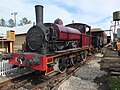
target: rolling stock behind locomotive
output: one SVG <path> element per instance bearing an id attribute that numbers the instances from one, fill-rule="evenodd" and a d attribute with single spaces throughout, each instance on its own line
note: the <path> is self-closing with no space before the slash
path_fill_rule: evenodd
<path id="1" fill-rule="evenodd" d="M 93 48 L 92 44 L 91 27 L 85 24 L 79 23 L 74 23 L 63 26 L 63 24 L 62 20 L 58 19 L 53 23 L 43 23 L 43 6 L 39 5 L 37 5 L 35 6 L 36 14 L 36 25 L 30 28 L 27 33 L 26 38 L 26 52 L 20 53 L 14 53 L 13 52 L 12 57 L 9 61 L 9 63 L 14 65 L 27 67 L 30 68 L 44 72 L 46 73 L 44 74 L 48 74 L 54 71 L 63 72 L 66 70 L 67 66 L 75 65 L 75 63 L 79 62 L 84 59 L 86 58 L 87 53 L 89 53 L 92 49 Z"/>

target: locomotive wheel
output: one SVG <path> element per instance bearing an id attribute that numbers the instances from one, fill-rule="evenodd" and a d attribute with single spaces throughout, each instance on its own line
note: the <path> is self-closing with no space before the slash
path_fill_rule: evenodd
<path id="1" fill-rule="evenodd" d="M 87 56 L 85 52 L 81 54 L 81 58 L 84 62 L 85 61 Z"/>
<path id="2" fill-rule="evenodd" d="M 77 59 L 75 57 L 71 59 L 71 62 L 72 66 L 75 66 L 76 62 L 77 64 Z"/>
<path id="3" fill-rule="evenodd" d="M 56 58 L 55 61 L 55 65 L 53 67 L 55 71 L 62 73 L 64 73 L 66 70 L 67 64 L 66 66 L 66 61 L 61 58 Z"/>
<path id="4" fill-rule="evenodd" d="M 64 73 L 66 70 L 66 65 L 67 67 L 66 62 L 66 61 L 61 58 L 57 61 L 59 62 L 58 66 L 58 70 L 60 73 Z"/>

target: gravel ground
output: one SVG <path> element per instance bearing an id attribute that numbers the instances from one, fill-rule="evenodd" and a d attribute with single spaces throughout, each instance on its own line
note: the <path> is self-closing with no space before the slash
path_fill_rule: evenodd
<path id="1" fill-rule="evenodd" d="M 101 60 L 101 57 L 104 55 L 98 54 L 97 54 L 95 58 L 93 59 L 95 60 L 93 60 L 79 69 L 76 73 L 75 76 L 73 76 L 67 80 L 62 84 L 59 86 L 58 90 L 98 90 L 99 86 L 99 85 L 98 85 L 94 82 L 95 78 L 100 77 L 107 74 L 106 72 L 100 70 L 100 66 L 98 62 L 102 61 Z M 102 83 L 99 84 L 101 85 Z"/>

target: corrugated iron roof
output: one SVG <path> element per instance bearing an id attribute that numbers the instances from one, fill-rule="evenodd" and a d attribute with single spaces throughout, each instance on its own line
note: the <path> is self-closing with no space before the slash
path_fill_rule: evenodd
<path id="1" fill-rule="evenodd" d="M 90 32 L 103 32 L 105 31 L 100 28 L 94 28 L 90 30 L 92 31 Z"/>
<path id="2" fill-rule="evenodd" d="M 15 27 L 11 28 L 5 27 L 0 27 L 0 35 L 4 35 L 2 34 L 6 35 L 6 31 L 11 30 L 15 31 L 15 34 L 20 34 L 27 33 L 27 31 L 34 25 L 32 24 L 27 24 L 27 25 Z"/>

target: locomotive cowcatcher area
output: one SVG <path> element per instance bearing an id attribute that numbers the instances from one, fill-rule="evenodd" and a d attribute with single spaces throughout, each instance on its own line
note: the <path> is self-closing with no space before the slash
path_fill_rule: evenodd
<path id="1" fill-rule="evenodd" d="M 1 63 L 0 61 L 1 68 L 0 86 L 0 90 L 40 90 L 38 89 L 45 90 L 120 90 L 120 58 L 118 57 L 118 53 L 110 42 L 111 42 L 111 36 L 107 36 L 104 30 L 100 28 L 91 28 L 91 26 L 85 23 L 68 23 L 67 25 L 63 25 L 63 21 L 58 18 L 53 22 L 47 23 L 43 23 L 43 5 L 35 5 L 36 24 L 28 26 L 23 26 L 19 28 L 13 28 L 16 30 L 16 35 L 14 31 L 9 32 L 9 37 L 0 37 L 1 48 L 0 50 L 5 50 L 1 54 Z M 17 30 L 21 29 L 25 32 L 23 33 L 18 33 Z M 14 35 L 14 40 L 8 40 Z"/>

